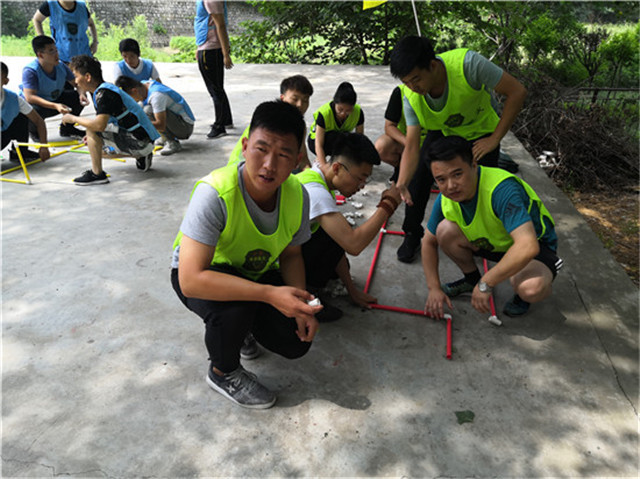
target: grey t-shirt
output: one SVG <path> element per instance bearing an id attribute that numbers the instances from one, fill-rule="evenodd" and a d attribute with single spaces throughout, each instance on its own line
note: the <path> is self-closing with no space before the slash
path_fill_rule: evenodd
<path id="1" fill-rule="evenodd" d="M 211 246 L 215 246 L 227 220 L 227 210 L 224 201 L 218 196 L 218 192 L 210 185 L 206 183 L 200 183 L 195 189 L 180 227 L 183 234 L 201 243 Z M 277 207 L 271 212 L 265 212 L 255 203 L 246 190 L 242 176 L 244 162 L 238 167 L 239 185 L 241 190 L 251 218 L 260 232 L 266 235 L 273 234 L 277 230 L 280 204 L 280 188 L 278 192 Z M 311 236 L 309 220 L 309 196 L 303 187 L 303 204 L 302 219 L 300 227 L 293 237 L 289 245 L 294 246 L 300 245 L 309 240 Z M 178 268 L 179 260 L 179 244 L 173 252 L 171 268 Z"/>
<path id="2" fill-rule="evenodd" d="M 496 65 L 478 53 L 470 50 L 465 55 L 463 67 L 464 76 L 471 87 L 478 91 L 484 85 L 486 90 L 490 92 L 499 82 L 503 74 L 503 69 Z M 425 98 L 428 105 L 433 111 L 440 111 L 445 107 L 448 96 L 448 82 L 444 92 L 440 97 L 434 98 L 427 94 Z M 407 98 L 403 97 L 405 118 L 408 126 L 419 126 L 419 121 L 414 111 Z"/>

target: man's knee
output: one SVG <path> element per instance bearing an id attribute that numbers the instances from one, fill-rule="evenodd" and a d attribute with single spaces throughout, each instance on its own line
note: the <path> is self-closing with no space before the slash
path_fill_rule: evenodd
<path id="1" fill-rule="evenodd" d="M 438 243 L 441 247 L 451 243 L 451 242 L 464 237 L 464 236 L 458 225 L 456 223 L 446 219 L 443 219 L 438 225 L 436 232 L 436 236 Z"/>
<path id="2" fill-rule="evenodd" d="M 553 275 L 545 265 L 539 261 L 533 260 L 529 265 L 511 278 L 511 283 L 514 290 L 522 299 L 530 303 L 538 302 L 548 297 L 552 291 L 552 287 Z"/>
<path id="3" fill-rule="evenodd" d="M 288 348 L 283 351 L 278 352 L 283 356 L 288 359 L 297 359 L 305 355 L 309 350 L 312 344 L 311 342 L 298 341 L 298 342 L 293 344 Z"/>

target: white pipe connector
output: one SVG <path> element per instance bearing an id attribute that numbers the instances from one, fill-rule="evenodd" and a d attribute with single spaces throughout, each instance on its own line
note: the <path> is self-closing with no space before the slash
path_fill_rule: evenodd
<path id="1" fill-rule="evenodd" d="M 497 316 L 493 315 L 491 315 L 488 319 L 488 321 L 494 325 L 499 326 L 503 325 L 502 324 L 501 320 L 499 320 Z"/>

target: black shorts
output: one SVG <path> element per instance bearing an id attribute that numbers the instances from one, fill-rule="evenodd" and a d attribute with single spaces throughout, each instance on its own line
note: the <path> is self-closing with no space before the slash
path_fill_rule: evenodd
<path id="1" fill-rule="evenodd" d="M 557 256 L 556 252 L 552 250 L 544 244 L 539 242 L 540 251 L 533 259 L 537 260 L 546 265 L 553 275 L 554 280 L 557 274 L 563 265 L 563 260 Z M 493 252 L 481 249 L 473 254 L 476 255 L 497 263 L 501 260 L 505 253 L 501 252 Z"/>

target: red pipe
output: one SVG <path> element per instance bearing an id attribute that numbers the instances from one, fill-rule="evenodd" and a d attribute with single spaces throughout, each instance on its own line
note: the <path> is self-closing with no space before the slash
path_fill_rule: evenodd
<path id="1" fill-rule="evenodd" d="M 452 359 L 452 319 L 451 317 L 447 317 L 447 326 L 446 324 L 447 331 L 446 352 L 446 358 L 450 360 Z"/>
<path id="2" fill-rule="evenodd" d="M 491 293 L 490 298 L 490 307 L 492 316 L 496 316 L 496 312 L 494 300 L 493 293 Z M 484 257 L 483 260 L 483 264 L 485 275 L 488 271 L 488 266 L 487 261 Z"/>
<path id="3" fill-rule="evenodd" d="M 374 309 L 378 309 L 391 311 L 404 313 L 417 315 L 427 317 L 432 317 L 424 312 L 424 311 L 406 308 L 387 305 L 377 304 L 378 303 L 373 303 L 369 305 Z"/>
<path id="4" fill-rule="evenodd" d="M 386 225 L 386 220 L 380 232 L 373 258 L 371 264 L 369 272 L 364 289 L 364 294 L 368 293 L 375 266 L 381 245 L 382 239 L 385 231 L 384 229 Z"/>

